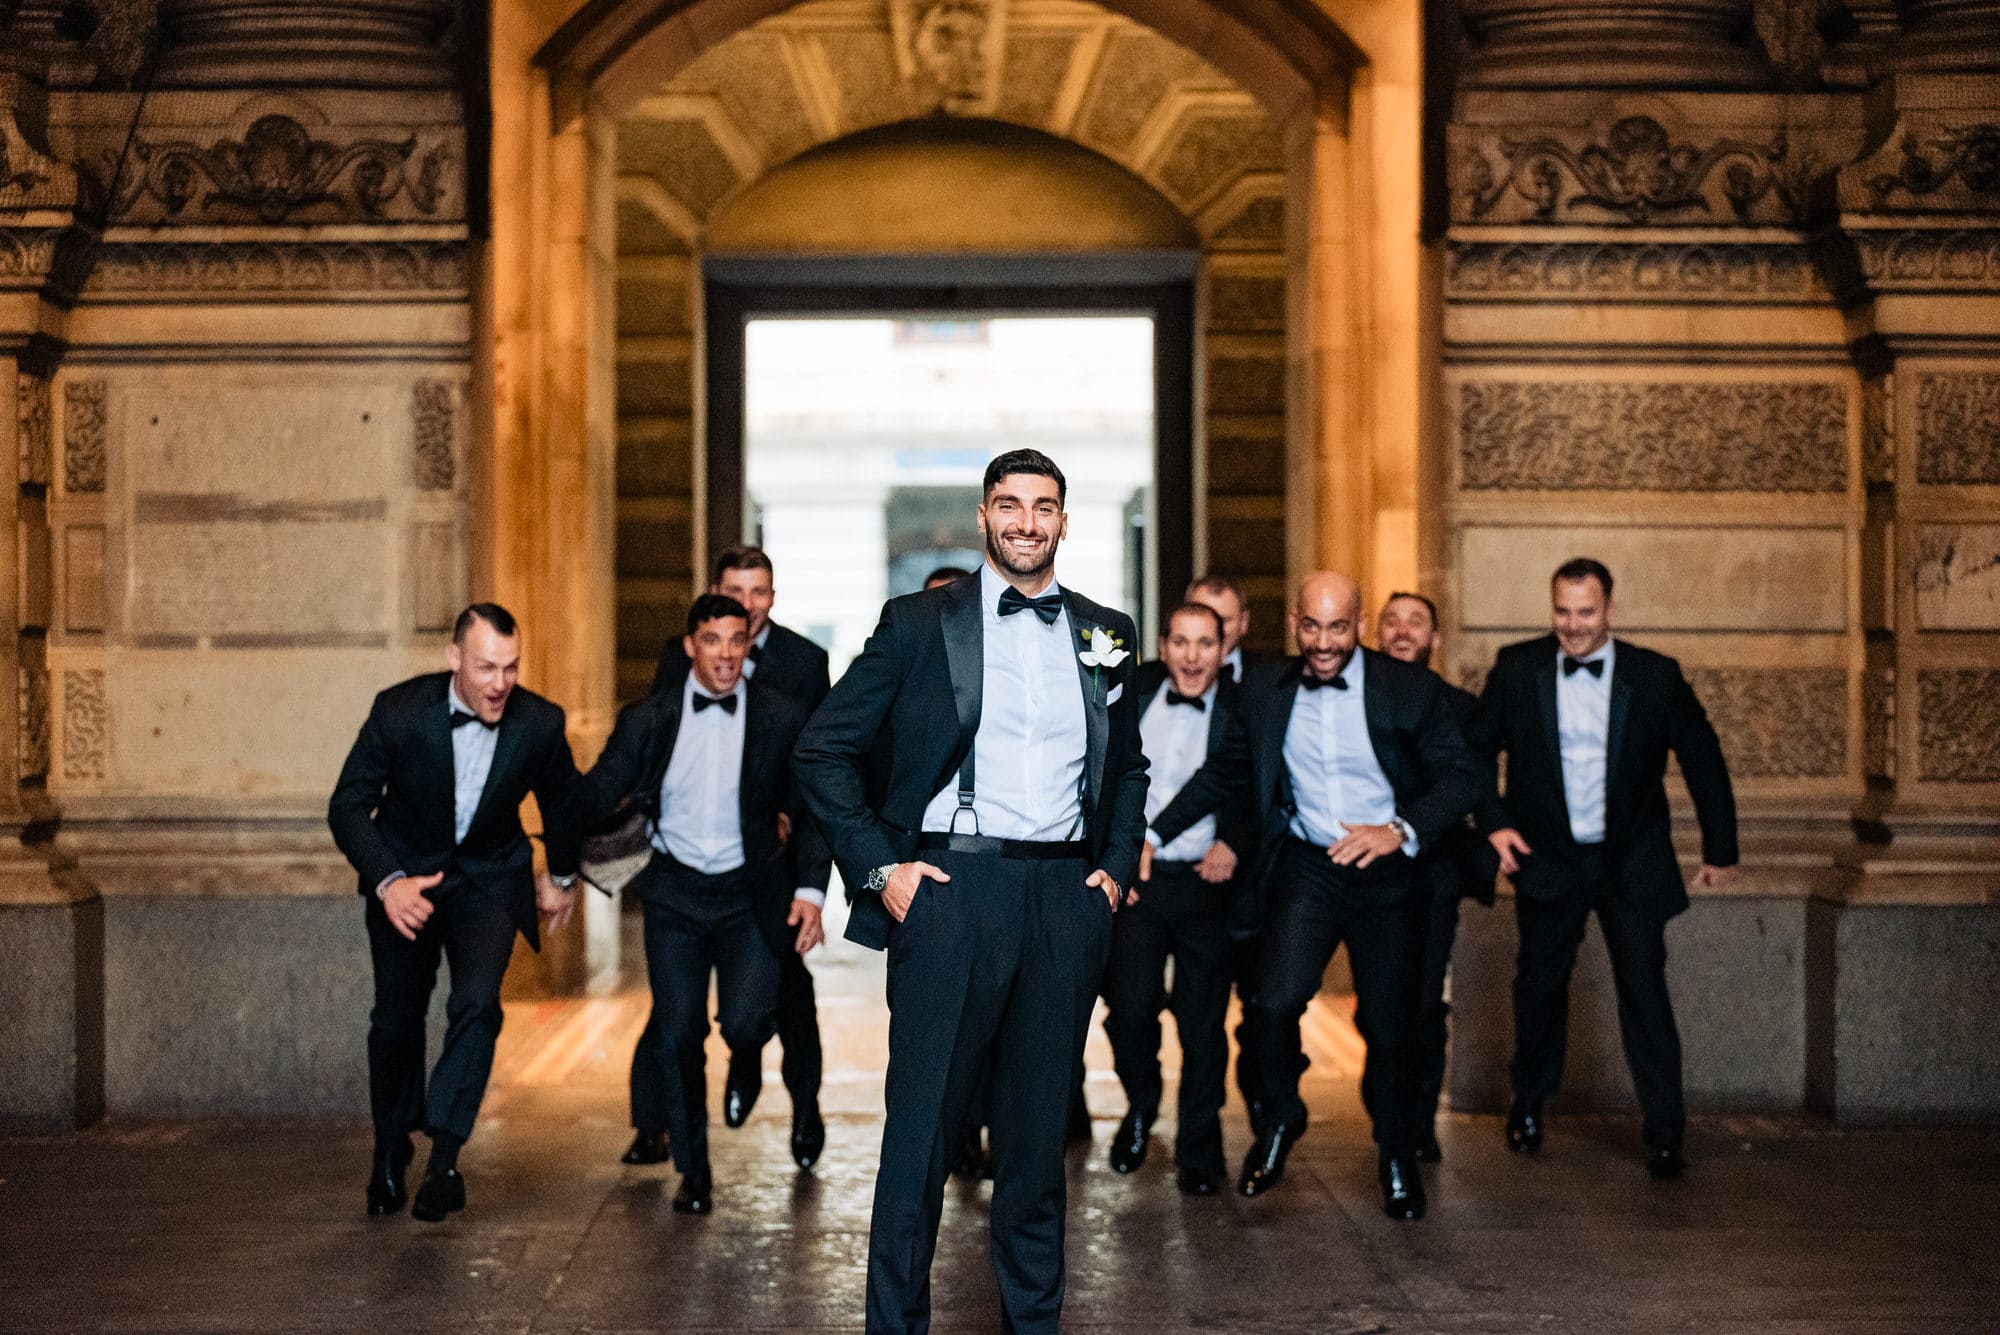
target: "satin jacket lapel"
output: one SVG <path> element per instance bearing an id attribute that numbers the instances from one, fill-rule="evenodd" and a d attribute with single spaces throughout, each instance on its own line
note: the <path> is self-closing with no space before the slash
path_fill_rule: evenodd
<path id="1" fill-rule="evenodd" d="M 1260 740 L 1262 753 L 1252 774 L 1271 777 L 1266 781 L 1274 791 L 1273 801 L 1287 808 L 1295 804 L 1286 781 L 1283 752 L 1285 739 L 1303 671 L 1302 661 L 1294 661 L 1290 669 L 1278 675 L 1269 707 L 1273 715 L 1271 726 L 1264 731 Z M 1291 811 L 1285 810 L 1283 822 L 1289 826 Z M 1246 692 L 1245 703 L 1247 716 L 1249 703 Z M 1259 807 L 1264 806 L 1260 794 Z"/>
<path id="2" fill-rule="evenodd" d="M 1080 656 L 1086 646 L 1086 637 L 1092 629 L 1103 626 L 1095 605 L 1065 588 L 1064 597 L 1072 639 L 1070 653 L 1076 659 L 1087 724 L 1086 808 L 1094 811 L 1106 762 L 1109 732 L 1107 696 L 1112 686 L 1112 669 L 1094 669 L 1083 664 Z"/>
<path id="3" fill-rule="evenodd" d="M 487 818 L 508 773 L 515 762 L 524 739 L 522 735 L 525 727 L 517 711 L 510 709 L 503 716 L 499 726 L 494 752 L 480 800 L 468 829 L 468 841 L 483 819 Z"/>
<path id="4" fill-rule="evenodd" d="M 739 819 L 741 827 L 747 829 L 750 791 L 753 776 L 770 772 L 772 766 L 766 755 L 771 740 L 769 712 L 759 698 L 763 693 L 753 681 L 745 693 L 742 707 L 746 710 L 744 742 L 739 780 Z"/>
<path id="5" fill-rule="evenodd" d="M 1562 813 L 1561 826 L 1568 828 L 1568 816 L 1566 799 L 1562 786 L 1562 760 L 1557 698 L 1557 670 L 1554 643 L 1551 638 L 1550 648 L 1535 669 L 1534 685 L 1544 741 L 1557 782 L 1553 788 L 1553 800 Z M 1514 781 L 1510 775 L 1510 789 Z"/>
<path id="6" fill-rule="evenodd" d="M 1607 832 L 1611 826 L 1613 813 L 1612 807 L 1627 735 L 1633 695 L 1633 689 L 1629 672 L 1621 669 L 1613 657 L 1607 737 L 1605 787 L 1605 816 Z"/>
<path id="7" fill-rule="evenodd" d="M 939 617 L 958 722 L 958 739 L 952 753 L 950 770 L 954 773 L 963 763 L 965 753 L 972 746 L 981 714 L 983 691 L 983 609 L 980 602 L 982 582 L 976 578 L 957 582 L 950 588 L 949 601 Z"/>
<path id="8" fill-rule="evenodd" d="M 1380 659 L 1372 656 L 1364 666 L 1363 695 L 1364 715 L 1371 745 L 1378 763 L 1394 792 L 1400 794 L 1406 786 L 1406 781 L 1401 783 L 1402 753 L 1395 743 L 1394 725 L 1386 695 L 1385 672 L 1379 670 Z M 1371 654 L 1366 648 L 1357 648 L 1356 655 Z"/>
<path id="9" fill-rule="evenodd" d="M 431 820 L 440 846 L 449 847 L 454 843 L 456 772 L 449 703 L 449 676 L 442 676 L 436 697 L 426 705 L 419 729 L 423 762 L 430 771 L 418 791 L 432 795 Z"/>

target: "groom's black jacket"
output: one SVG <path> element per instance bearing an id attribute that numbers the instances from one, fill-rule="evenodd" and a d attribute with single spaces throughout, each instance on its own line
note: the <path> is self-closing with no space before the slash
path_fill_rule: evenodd
<path id="1" fill-rule="evenodd" d="M 954 778 L 975 741 L 983 690 L 983 615 L 980 579 L 969 579 L 890 600 L 863 651 L 817 709 L 799 741 L 793 767 L 807 803 L 826 834 L 848 887 L 860 887 L 875 867 L 912 860 L 926 806 Z M 1093 864 L 1125 887 L 1134 883 L 1143 836 L 1147 769 L 1139 732 L 1140 701 L 1133 681 L 1137 655 L 1129 654 L 1114 668 L 1090 668 L 1078 660 L 1078 688 L 1084 697 L 1088 740 L 1083 811 Z M 1090 629 L 1103 628 L 1129 648 L 1138 642 L 1131 619 L 1064 588 L 1063 598 L 1079 655 Z M 850 891 L 855 905 L 846 934 L 871 949 L 886 945 L 891 921 L 877 896 Z M 869 751 L 886 724 L 894 741 L 877 806 L 870 797 Z"/>

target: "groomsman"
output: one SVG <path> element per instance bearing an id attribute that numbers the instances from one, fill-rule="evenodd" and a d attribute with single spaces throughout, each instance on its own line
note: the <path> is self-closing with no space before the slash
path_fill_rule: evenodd
<path id="1" fill-rule="evenodd" d="M 1358 584 L 1343 575 L 1321 572 L 1304 581 L 1288 620 L 1303 657 L 1246 676 L 1239 708 L 1244 725 L 1151 824 L 1157 838 L 1170 841 L 1247 782 L 1261 822 L 1259 890 L 1262 901 L 1258 987 L 1252 1004 L 1271 1107 L 1238 1179 L 1240 1193 L 1253 1197 L 1278 1185 L 1291 1147 L 1305 1131 L 1307 1109 L 1299 1094 L 1300 1021 L 1337 946 L 1346 942 L 1357 993 L 1357 1024 L 1370 1052 L 1363 1098 L 1373 1118 L 1385 1212 L 1397 1219 L 1421 1218 L 1426 1200 L 1414 1157 L 1418 1148 L 1415 1026 L 1425 923 L 1423 886 L 1411 860 L 1463 818 L 1480 793 L 1479 773 L 1435 675 L 1358 646 L 1364 620 Z"/>
<path id="2" fill-rule="evenodd" d="M 1596 912 L 1612 966 L 1623 1045 L 1642 1112 L 1648 1170 L 1656 1179 L 1676 1179 L 1685 1168 L 1681 1050 L 1666 979 L 1665 924 L 1689 905 L 1673 842 L 1664 779 L 1667 754 L 1673 752 L 1695 806 L 1703 846 L 1696 884 L 1715 889 L 1733 881 L 1738 858 L 1732 785 L 1716 733 L 1675 660 L 1611 636 L 1613 577 L 1601 562 L 1579 557 L 1559 566 L 1551 581 L 1553 634 L 1503 648 L 1484 684 L 1476 746 L 1507 756 L 1505 794 L 1490 791 L 1480 816 L 1505 873 L 1514 881 L 1519 940 L 1514 995 L 1516 1046 L 1511 1071 L 1514 1097 L 1505 1132 L 1510 1149 L 1533 1153 L 1542 1143 L 1544 1101 L 1558 1091 L 1564 1061 L 1570 976 L 1589 915 Z"/>
<path id="3" fill-rule="evenodd" d="M 1461 900 L 1469 898 L 1491 906 L 1499 859 L 1468 817 L 1419 855 L 1419 872 L 1427 887 L 1428 905 L 1418 1029 L 1420 1050 L 1418 1119 L 1421 1133 L 1417 1157 L 1429 1163 L 1442 1159 L 1434 1127 L 1447 1061 L 1450 1006 L 1446 992 Z M 1436 603 L 1420 593 L 1392 592 L 1377 618 L 1378 645 L 1386 655 L 1420 667 L 1429 667 L 1441 641 Z M 1439 678 L 1453 718 L 1469 738 L 1474 728 L 1478 697 Z"/>
<path id="4" fill-rule="evenodd" d="M 1182 1052 L 1175 1156 L 1179 1189 L 1185 1194 L 1210 1197 L 1219 1191 L 1226 1175 L 1219 1113 L 1224 1102 L 1228 1049 L 1225 1021 L 1230 983 L 1231 920 L 1241 821 L 1235 808 L 1226 813 L 1227 841 L 1220 837 L 1217 817 L 1205 817 L 1169 843 L 1148 832 L 1136 887 L 1114 921 L 1111 953 L 1103 991 L 1108 1005 L 1105 1027 L 1129 1107 L 1110 1149 L 1110 1165 L 1119 1173 L 1135 1172 L 1145 1159 L 1162 1094 L 1160 1012 L 1171 1008 Z M 1220 750 L 1234 720 L 1233 695 L 1220 681 L 1222 621 L 1211 607 L 1191 601 L 1171 614 L 1158 661 L 1141 665 L 1136 675 L 1143 741 L 1150 772 L 1146 812 L 1157 815 L 1209 756 Z M 1164 977 L 1170 957 L 1174 984 L 1169 994 Z"/>
<path id="5" fill-rule="evenodd" d="M 782 1051 L 781 1074 L 793 1107 L 791 1153 L 801 1169 L 811 1169 L 824 1148 L 825 1126 L 818 1102 L 824 1070 L 813 977 L 802 956 L 821 939 L 817 926 L 802 933 L 807 910 L 824 909 L 828 864 L 821 863 L 814 879 L 797 886 L 787 912 L 759 918 L 779 967 L 777 1033 Z M 830 689 L 828 652 L 808 638 L 770 619 L 775 599 L 773 566 L 766 552 L 753 545 L 734 545 L 723 550 L 715 560 L 709 592 L 735 598 L 749 614 L 749 650 L 743 661 L 742 674 L 798 701 L 808 717 Z M 741 1065 L 732 1065 L 725 1087 L 724 1120 L 731 1127 L 743 1125 L 762 1090 L 761 1053 L 745 1053 Z M 689 657 L 679 636 L 664 645 L 651 689 L 654 695 L 678 693 L 688 674 Z M 622 1161 L 638 1164 L 664 1162 L 668 1148 L 660 1136 L 641 1133 Z M 635 1053 L 633 1076 L 635 1117 L 640 1083 L 658 1081 L 659 1074 L 642 1069 L 659 1050 L 657 1043 L 642 1042 Z"/>
<path id="6" fill-rule="evenodd" d="M 365 1199 L 369 1215 L 393 1214 L 406 1200 L 405 1174 L 414 1154 L 410 1134 L 422 1127 L 432 1143 L 425 1173 L 411 1210 L 414 1217 L 437 1222 L 465 1205 L 465 1183 L 456 1165 L 483 1098 L 503 1017 L 499 993 L 517 931 L 538 949 L 540 926 L 559 929 L 571 911 L 581 840 L 565 813 L 576 774 L 560 707 L 517 685 L 521 643 L 515 618 L 494 603 L 475 603 L 459 614 L 445 656 L 448 671 L 413 678 L 378 694 L 343 766 L 327 810 L 334 841 L 358 873 L 375 990 L 367 1046 L 375 1146 Z M 425 1083 L 426 1017 L 440 962 L 449 960 L 450 976 L 442 1050 Z M 549 872 L 537 875 L 518 809 L 531 791 L 543 815 Z"/>
<path id="7" fill-rule="evenodd" d="M 767 923 L 790 912 L 794 950 L 801 955 L 819 939 L 819 907 L 796 897 L 795 886 L 825 882 L 827 855 L 810 822 L 792 809 L 792 752 L 807 715 L 800 701 L 743 674 L 751 617 L 736 599 L 713 593 L 698 597 L 689 611 L 685 647 L 691 663 L 679 686 L 623 708 L 599 760 L 575 787 L 576 817 L 589 829 L 613 822 L 636 805 L 645 815 L 654 856 L 630 884 L 642 901 L 654 1020 L 640 1042 L 655 1049 L 635 1065 L 633 1117 L 641 1145 L 664 1132 L 682 1179 L 672 1207 L 682 1213 L 707 1214 L 713 1209 L 704 1061 L 710 972 L 715 973 L 720 1027 L 731 1052 L 731 1071 L 756 1062 L 776 1023 L 780 958 L 766 945 Z"/>
<path id="8" fill-rule="evenodd" d="M 1215 610 L 1223 625 L 1223 658 L 1221 678 L 1233 685 L 1242 681 L 1246 668 L 1246 651 L 1242 648 L 1251 620 L 1244 591 L 1239 581 L 1225 574 L 1210 572 L 1190 583 L 1183 594 L 1186 601 L 1201 603 Z M 1269 659 L 1269 655 L 1248 655 L 1247 666 L 1252 667 Z"/>
<path id="9" fill-rule="evenodd" d="M 1140 745 L 1131 620 L 1057 584 L 1053 563 L 1067 527 L 1064 476 L 1052 460 L 1033 450 L 1010 451 L 988 464 L 978 516 L 988 558 L 976 577 L 889 601 L 866 647 L 814 716 L 798 746 L 799 780 L 857 895 L 847 934 L 861 945 L 888 949 L 889 1047 L 885 1126 L 871 1229 L 865 1328 L 871 1332 L 925 1332 L 930 1326 L 930 1277 L 953 1130 L 960 1127 L 987 1048 L 997 1045 L 993 1117 L 995 1176 L 989 1228 L 1005 1327 L 1022 1335 L 1057 1332 L 1064 1290 L 1065 1114 L 1110 942 L 1112 909 L 1135 876 L 1145 820 L 1146 762 Z M 895 741 L 882 797 L 870 804 L 866 757 L 886 721 Z"/>

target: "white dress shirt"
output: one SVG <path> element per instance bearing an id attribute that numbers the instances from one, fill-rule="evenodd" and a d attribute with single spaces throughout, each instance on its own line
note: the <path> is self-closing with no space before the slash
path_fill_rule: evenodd
<path id="1" fill-rule="evenodd" d="M 981 712 L 974 743 L 976 832 L 970 819 L 960 815 L 956 832 L 1019 840 L 1064 841 L 1082 837 L 1081 783 L 1089 747 L 1078 655 L 1087 648 L 1063 609 L 1050 625 L 1029 609 L 1002 618 L 997 603 L 1007 583 L 987 564 L 980 571 L 984 644 Z M 957 804 L 955 771 L 928 805 L 921 828 L 932 833 L 950 831 Z M 1035 597 L 1061 593 L 1053 577 Z"/>
<path id="2" fill-rule="evenodd" d="M 695 712 L 696 679 L 692 669 L 684 680 L 681 718 L 672 754 L 661 783 L 660 817 L 652 837 L 653 846 L 688 867 L 712 876 L 742 868 L 745 862 L 740 803 L 740 790 L 747 709 L 745 682 L 740 678 L 733 693 L 737 703 L 733 713 L 716 706 Z"/>
<path id="3" fill-rule="evenodd" d="M 1376 755 L 1368 730 L 1364 699 L 1365 655 L 1357 648 L 1338 676 L 1347 683 L 1344 691 L 1329 684 L 1313 690 L 1300 684 L 1282 748 L 1297 810 L 1289 828 L 1296 837 L 1327 848 L 1346 836 L 1349 827 L 1386 824 L 1396 813 L 1396 797 Z M 1403 852 L 1414 857 L 1418 846 L 1413 836 L 1403 844 Z"/>
<path id="4" fill-rule="evenodd" d="M 763 629 L 747 648 L 742 668 L 742 674 L 745 679 L 754 677 L 758 664 L 755 653 L 760 652 L 765 648 L 771 633 L 771 624 L 768 619 Z"/>
<path id="5" fill-rule="evenodd" d="M 454 844 L 463 843 L 477 811 L 488 779 L 497 741 L 498 727 L 488 727 L 458 698 L 454 682 L 448 685 L 448 709 L 453 712 L 474 715 L 474 721 L 453 727 L 451 731 L 455 778 L 454 795 Z"/>
<path id="6" fill-rule="evenodd" d="M 1242 682 L 1243 664 L 1242 650 L 1240 646 L 1226 653 L 1223 662 L 1221 675 L 1238 684 Z"/>
<path id="7" fill-rule="evenodd" d="M 1565 800 L 1573 837 L 1578 844 L 1598 844 L 1605 839 L 1605 789 L 1608 765 L 1608 734 L 1612 678 L 1615 670 L 1614 643 L 1610 641 L 1582 662 L 1603 661 L 1604 669 L 1601 676 L 1582 670 L 1566 674 L 1562 669 L 1563 652 L 1558 648 L 1556 691 L 1559 741 Z"/>
<path id="8" fill-rule="evenodd" d="M 1147 841 L 1154 846 L 1158 859 L 1176 862 L 1198 862 L 1216 840 L 1216 820 L 1213 814 L 1204 817 L 1162 848 L 1149 826 L 1205 761 L 1218 686 L 1213 682 L 1201 698 L 1203 707 L 1199 710 L 1187 705 L 1169 705 L 1166 697 L 1175 687 L 1170 677 L 1147 706 L 1140 723 L 1144 754 L 1148 758 L 1151 777 L 1146 799 Z"/>

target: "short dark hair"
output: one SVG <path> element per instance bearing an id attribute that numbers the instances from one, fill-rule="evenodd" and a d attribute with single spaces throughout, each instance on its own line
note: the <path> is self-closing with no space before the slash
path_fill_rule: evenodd
<path id="1" fill-rule="evenodd" d="M 732 618 L 744 620 L 747 626 L 749 615 L 746 608 L 736 599 L 727 595 L 712 593 L 704 593 L 696 598 L 690 606 L 687 619 L 687 634 L 693 636 L 700 625 L 717 619 Z"/>
<path id="2" fill-rule="evenodd" d="M 500 636 L 509 637 L 516 635 L 519 628 L 514 617 L 504 607 L 492 602 L 475 602 L 464 608 L 455 620 L 452 636 L 452 643 L 462 645 L 473 624 L 482 621 L 491 626 Z"/>
<path id="3" fill-rule="evenodd" d="M 1174 620 L 1183 614 L 1204 615 L 1213 620 L 1218 642 L 1227 636 L 1221 615 L 1215 609 L 1204 603 L 1190 600 L 1178 606 L 1169 614 L 1166 624 L 1169 634 Z"/>
<path id="4" fill-rule="evenodd" d="M 991 495 L 996 485 L 1006 476 L 1024 474 L 1048 477 L 1054 480 L 1058 488 L 1058 504 L 1066 504 L 1066 479 L 1060 468 L 1046 455 L 1029 447 L 1005 452 L 992 460 L 985 470 L 982 486 L 982 501 Z"/>
<path id="5" fill-rule="evenodd" d="M 1430 615 L 1434 628 L 1440 624 L 1440 615 L 1436 603 L 1429 597 L 1420 593 L 1407 591 L 1397 591 L 1390 594 L 1384 605 L 1385 609 L 1388 604 L 1401 599 L 1416 600 L 1426 607 Z"/>
<path id="6" fill-rule="evenodd" d="M 1215 572 L 1210 572 L 1191 582 L 1186 588 L 1184 597 L 1193 602 L 1201 592 L 1233 594 L 1240 607 L 1247 605 L 1247 598 L 1240 582 L 1231 576 Z"/>
<path id="7" fill-rule="evenodd" d="M 1603 563 L 1588 557 L 1574 557 L 1560 565 L 1553 574 L 1551 582 L 1566 581 L 1572 582 L 1592 578 L 1598 580 L 1606 600 L 1612 596 L 1613 580 L 1611 573 Z"/>
<path id="8" fill-rule="evenodd" d="M 923 582 L 923 587 L 928 588 L 941 583 L 955 582 L 970 575 L 971 571 L 957 566 L 945 565 L 935 569 L 926 576 Z"/>
<path id="9" fill-rule="evenodd" d="M 735 544 L 723 549 L 717 556 L 713 564 L 711 585 L 719 585 L 725 573 L 734 570 L 761 569 L 774 574 L 772 562 L 762 548 L 749 544 Z"/>

